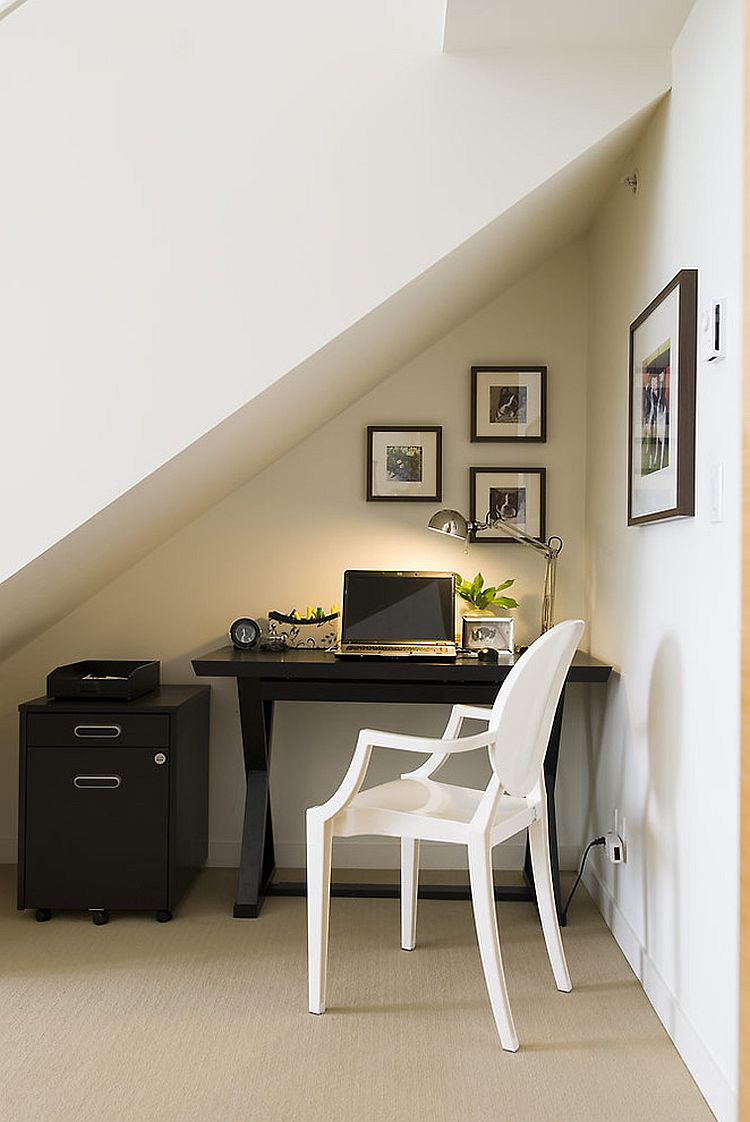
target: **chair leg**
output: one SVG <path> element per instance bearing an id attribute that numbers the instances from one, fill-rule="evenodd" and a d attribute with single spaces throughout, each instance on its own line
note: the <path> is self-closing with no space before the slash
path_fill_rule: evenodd
<path id="1" fill-rule="evenodd" d="M 332 824 L 312 817 L 308 812 L 307 823 L 307 896 L 309 1011 L 315 1014 L 325 1013 L 330 903 L 331 852 L 332 848 Z"/>
<path id="2" fill-rule="evenodd" d="M 480 954 L 488 992 L 495 1022 L 502 1046 L 506 1050 L 515 1052 L 519 1046 L 509 1001 L 502 964 L 495 906 L 490 850 L 484 837 L 469 841 L 468 849 L 472 902 Z"/>
<path id="3" fill-rule="evenodd" d="M 409 951 L 415 949 L 416 937 L 417 901 L 419 868 L 420 843 L 418 839 L 401 838 L 401 949 Z"/>
<path id="4" fill-rule="evenodd" d="M 543 815 L 529 826 L 528 832 L 534 882 L 538 909 L 548 955 L 557 987 L 560 991 L 569 992 L 573 989 L 566 960 L 558 921 L 551 873 L 547 821 Z"/>

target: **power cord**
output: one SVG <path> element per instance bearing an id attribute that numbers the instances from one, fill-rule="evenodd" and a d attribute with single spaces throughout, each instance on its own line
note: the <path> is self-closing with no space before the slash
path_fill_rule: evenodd
<path id="1" fill-rule="evenodd" d="M 595 846 L 603 846 L 606 842 L 605 836 L 600 836 L 589 842 L 584 852 L 580 865 L 578 874 L 564 907 L 560 919 L 561 925 L 565 925 L 567 917 L 567 912 L 576 889 L 581 880 L 586 860 L 591 849 Z"/>

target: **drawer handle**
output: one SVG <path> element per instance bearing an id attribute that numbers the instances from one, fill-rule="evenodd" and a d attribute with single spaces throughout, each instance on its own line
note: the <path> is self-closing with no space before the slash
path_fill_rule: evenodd
<path id="1" fill-rule="evenodd" d="M 74 735 L 78 738 L 118 738 L 122 733 L 122 727 L 113 723 L 112 725 L 77 725 L 74 729 Z"/>
<path id="2" fill-rule="evenodd" d="M 121 784 L 121 777 L 117 775 L 79 775 L 74 778 L 73 783 L 76 788 L 85 789 L 118 788 Z"/>

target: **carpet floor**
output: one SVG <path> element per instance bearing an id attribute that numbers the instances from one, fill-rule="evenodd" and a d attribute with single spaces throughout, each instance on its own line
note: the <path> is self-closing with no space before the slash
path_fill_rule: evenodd
<path id="1" fill-rule="evenodd" d="M 533 905 L 501 902 L 499 909 L 506 975 L 522 1050 L 510 1055 L 499 1048 L 484 987 L 469 902 L 420 901 L 417 951 L 400 952 L 397 900 L 333 899 L 328 1013 L 320 1018 L 306 1013 L 305 908 L 303 899 L 269 898 L 259 921 L 231 919 L 235 870 L 210 869 L 201 874 L 170 924 L 158 924 L 148 915 L 114 914 L 108 926 L 95 927 L 84 914 L 62 913 L 45 925 L 14 909 L 14 869 L 0 869 L 1 1000 L 0 1118 L 5 1122 L 87 1122 L 104 1118 L 116 1122 L 243 1122 L 247 1120 L 311 1120 L 323 1122 L 533 1122 L 600 1122 L 689 1122 L 713 1117 L 605 925 L 581 885 L 563 936 L 575 991 L 564 995 L 555 990 Z"/>

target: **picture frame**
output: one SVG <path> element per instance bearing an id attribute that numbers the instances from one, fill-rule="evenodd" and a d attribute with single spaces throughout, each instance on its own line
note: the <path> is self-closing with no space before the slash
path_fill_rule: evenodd
<path id="1" fill-rule="evenodd" d="M 500 617 L 489 614 L 483 615 L 469 613 L 462 617 L 462 647 L 467 650 L 477 650 L 489 647 L 496 650 L 500 653 L 514 653 L 514 619 L 510 617 Z"/>
<path id="2" fill-rule="evenodd" d="M 628 487 L 628 526 L 639 525 L 695 515 L 695 441 L 696 407 L 697 269 L 684 269 L 677 274 L 631 324 L 629 332 Z"/>
<path id="3" fill-rule="evenodd" d="M 500 365 L 500 366 L 471 366 L 471 443 L 508 443 L 547 442 L 547 366 Z"/>
<path id="4" fill-rule="evenodd" d="M 434 502 L 442 500 L 442 426 L 417 425 L 413 426 L 367 426 L 367 475 L 366 496 L 367 502 Z"/>
<path id="5" fill-rule="evenodd" d="M 540 541 L 545 541 L 546 525 L 546 469 L 539 467 L 470 467 L 470 522 L 482 522 L 489 516 L 502 517 Z M 487 541 L 514 544 L 514 540 L 500 529 L 491 529 L 484 530 L 471 530 L 470 541 L 478 543 Z"/>

